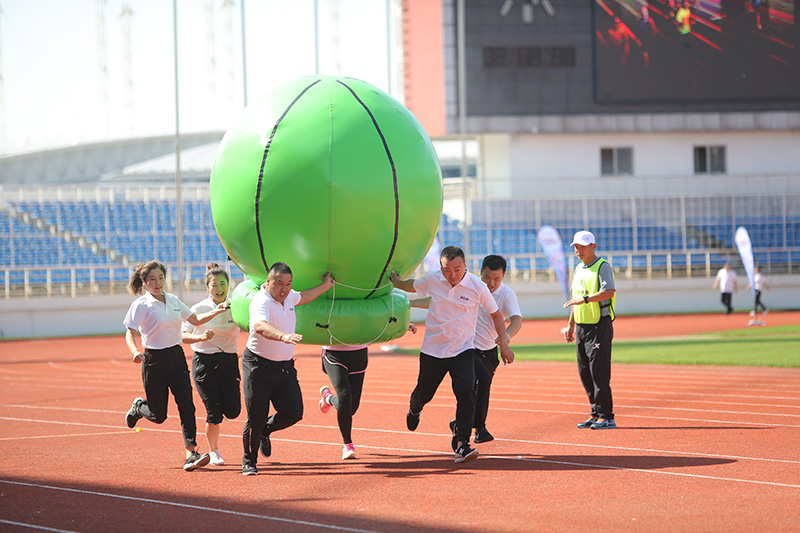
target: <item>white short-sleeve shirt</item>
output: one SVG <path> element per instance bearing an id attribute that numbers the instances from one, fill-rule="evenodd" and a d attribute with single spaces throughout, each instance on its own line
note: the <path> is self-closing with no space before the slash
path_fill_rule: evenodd
<path id="1" fill-rule="evenodd" d="M 267 339 L 255 332 L 253 325 L 259 321 L 264 321 L 281 332 L 290 334 L 295 332 L 296 322 L 295 307 L 300 301 L 302 297 L 299 291 L 291 290 L 283 304 L 276 301 L 270 296 L 266 289 L 262 287 L 253 298 L 249 307 L 250 328 L 247 343 L 247 347 L 252 353 L 273 361 L 287 361 L 293 359 L 294 345 L 274 340 Z"/>
<path id="2" fill-rule="evenodd" d="M 165 303 L 160 302 L 147 291 L 141 296 L 133 301 L 123 321 L 125 327 L 139 331 L 142 337 L 142 344 L 145 349 L 162 349 L 181 344 L 181 323 L 193 314 L 191 310 L 174 295 L 164 292 Z"/>
<path id="3" fill-rule="evenodd" d="M 229 309 L 217 315 L 203 325 L 195 326 L 185 321 L 182 330 L 187 333 L 201 334 L 208 330 L 213 330 L 214 336 L 210 340 L 193 343 L 192 347 L 195 352 L 209 354 L 222 352 L 229 353 L 237 353 L 237 342 L 239 330 L 232 317 L 231 311 Z M 197 316 L 216 309 L 217 304 L 209 297 L 191 307 L 191 311 Z"/>
<path id="4" fill-rule="evenodd" d="M 490 315 L 482 307 L 479 310 L 474 342 L 476 348 L 486 351 L 495 347 L 497 335 L 494 324 Z M 492 295 L 504 320 L 514 316 L 521 316 L 521 312 L 516 294 L 510 287 L 503 283 L 501 283 Z"/>
<path id="5" fill-rule="evenodd" d="M 732 269 L 727 271 L 725 268 L 721 268 L 716 275 L 716 279 L 719 281 L 719 285 L 721 293 L 730 293 L 734 292 L 735 284 L 737 281 L 737 277 L 736 272 Z"/>
<path id="6" fill-rule="evenodd" d="M 431 298 L 425 324 L 426 329 L 421 351 L 425 354 L 439 358 L 453 357 L 469 349 L 475 348 L 473 343 L 479 307 L 483 307 L 490 314 L 497 312 L 498 307 L 485 283 L 474 274 L 467 272 L 460 282 L 452 287 L 440 271 L 433 271 L 414 281 L 414 289 L 420 297 L 430 296 Z"/>

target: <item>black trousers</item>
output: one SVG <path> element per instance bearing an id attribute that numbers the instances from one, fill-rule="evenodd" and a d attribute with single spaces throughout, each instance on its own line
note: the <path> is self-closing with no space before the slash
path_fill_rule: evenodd
<path id="1" fill-rule="evenodd" d="M 146 402 L 140 406 L 139 411 L 143 417 L 157 424 L 161 424 L 167 419 L 168 399 L 171 391 L 179 411 L 183 435 L 186 447 L 196 446 L 196 431 L 195 408 L 193 402 L 191 380 L 183 349 L 177 345 L 164 349 L 145 349 L 142 367 L 142 378 L 146 396 Z"/>
<path id="2" fill-rule="evenodd" d="M 243 464 L 256 464 L 261 436 L 290 427 L 302 419 L 303 413 L 302 395 L 293 360 L 285 361 L 272 361 L 256 355 L 245 348 L 242 359 L 244 397 L 248 418 L 244 426 L 243 437 L 244 454 Z M 269 417 L 269 407 L 271 401 L 276 413 Z"/>
<path id="3" fill-rule="evenodd" d="M 758 312 L 759 305 L 761 307 L 762 311 L 768 310 L 767 309 L 761 301 L 761 297 L 762 291 L 756 289 L 755 294 L 754 312 Z"/>
<path id="4" fill-rule="evenodd" d="M 322 359 L 323 369 L 328 376 L 334 388 L 336 394 L 332 401 L 332 405 L 337 411 L 337 421 L 344 444 L 352 443 L 352 419 L 359 407 L 362 393 L 366 367 L 368 362 L 368 350 L 366 347 L 361 349 L 352 351 L 324 350 Z"/>
<path id="5" fill-rule="evenodd" d="M 591 404 L 591 416 L 607 419 L 614 419 L 612 394 L 610 386 L 611 370 L 611 358 L 613 334 L 613 326 L 610 317 L 602 317 L 597 324 L 577 324 L 576 329 L 578 370 L 581 381 Z"/>
<path id="6" fill-rule="evenodd" d="M 241 403 L 240 376 L 238 358 L 238 354 L 221 352 L 209 354 L 195 352 L 193 358 L 193 374 L 198 393 L 203 402 L 207 412 L 206 422 L 210 424 L 220 424 L 224 417 L 231 419 L 237 418 L 241 411 Z"/>
<path id="7" fill-rule="evenodd" d="M 477 429 L 485 428 L 488 411 L 490 391 L 494 374 L 499 364 L 498 348 L 496 347 L 486 351 L 475 349 L 476 403 L 474 422 L 473 427 Z"/>
<path id="8" fill-rule="evenodd" d="M 419 413 L 425 405 L 431 401 L 444 377 L 448 372 L 451 378 L 452 388 L 457 401 L 456 416 L 456 433 L 458 441 L 468 442 L 472 431 L 472 426 L 474 422 L 476 394 L 475 389 L 475 357 L 473 349 L 469 349 L 454 357 L 446 358 L 437 358 L 420 352 L 420 364 L 417 384 L 410 397 L 410 407 L 413 413 Z"/>
<path id="9" fill-rule="evenodd" d="M 732 298 L 732 293 L 728 292 L 722 292 L 721 295 L 721 300 L 722 304 L 726 307 L 726 314 L 729 314 L 733 312 L 733 308 L 731 304 Z"/>

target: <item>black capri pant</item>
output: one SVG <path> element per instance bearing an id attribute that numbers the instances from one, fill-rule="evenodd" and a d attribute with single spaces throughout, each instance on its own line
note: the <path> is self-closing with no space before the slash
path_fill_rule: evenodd
<path id="1" fill-rule="evenodd" d="M 237 354 L 221 352 L 211 354 L 195 352 L 193 359 L 193 374 L 198 393 L 204 403 L 207 413 L 206 422 L 210 424 L 218 424 L 222 422 L 223 418 L 234 419 L 241 413 L 241 406 L 240 375 Z"/>
<path id="2" fill-rule="evenodd" d="M 183 349 L 178 345 L 163 349 L 145 349 L 142 367 L 142 376 L 146 397 L 146 402 L 140 406 L 139 411 L 143 417 L 157 424 L 163 423 L 167 418 L 168 398 L 171 391 L 179 411 L 183 435 L 186 447 L 196 446 L 196 431 L 195 408 L 193 402 L 191 380 Z"/>

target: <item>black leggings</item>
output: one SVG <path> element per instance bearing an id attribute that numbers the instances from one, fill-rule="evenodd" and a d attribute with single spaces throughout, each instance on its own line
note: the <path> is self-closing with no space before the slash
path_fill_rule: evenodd
<path id="1" fill-rule="evenodd" d="M 140 414 L 145 418 L 157 424 L 163 423 L 167 418 L 168 398 L 171 391 L 179 411 L 183 435 L 186 447 L 196 446 L 196 429 L 195 408 L 193 402 L 191 380 L 183 349 L 178 345 L 163 349 L 145 349 L 142 367 L 142 377 L 147 401 L 139 407 Z"/>
<path id="2" fill-rule="evenodd" d="M 352 419 L 360 404 L 366 367 L 368 360 L 368 351 L 366 347 L 355 351 L 345 351 L 324 349 L 322 359 L 323 369 L 328 376 L 335 390 L 336 395 L 332 399 L 332 405 L 337 411 L 337 420 L 344 444 L 352 443 L 351 433 L 352 429 Z"/>

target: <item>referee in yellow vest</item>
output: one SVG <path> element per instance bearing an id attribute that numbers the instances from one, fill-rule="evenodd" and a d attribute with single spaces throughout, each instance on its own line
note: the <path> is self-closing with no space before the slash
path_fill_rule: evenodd
<path id="1" fill-rule="evenodd" d="M 596 239 L 590 231 L 578 231 L 574 236 L 572 243 L 576 257 L 581 261 L 575 268 L 571 292 L 572 298 L 564 304 L 563 308 L 570 308 L 570 315 L 565 337 L 567 342 L 577 341 L 577 359 L 580 378 L 591 404 L 591 415 L 589 419 L 576 425 L 580 428 L 605 429 L 616 429 L 610 383 L 611 358 L 613 334 L 612 323 L 615 317 L 615 285 L 611 265 L 605 260 L 596 256 Z"/>

